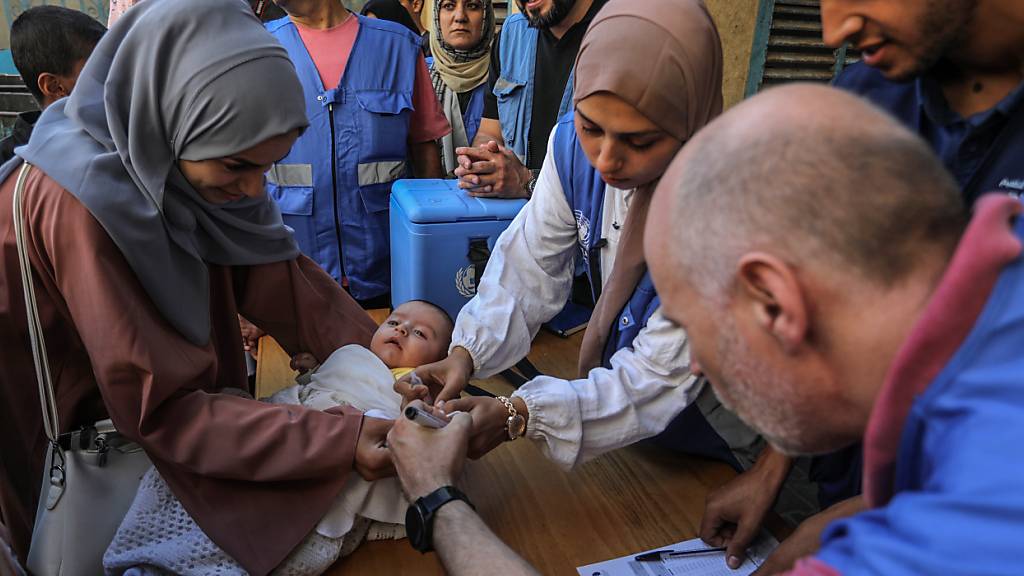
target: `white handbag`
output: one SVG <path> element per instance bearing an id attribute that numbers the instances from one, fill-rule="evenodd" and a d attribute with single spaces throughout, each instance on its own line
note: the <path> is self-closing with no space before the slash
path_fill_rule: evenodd
<path id="1" fill-rule="evenodd" d="M 21 168 L 15 187 L 13 219 L 20 264 L 30 339 L 39 391 L 44 427 L 49 443 L 43 472 L 39 499 L 27 562 L 28 571 L 37 576 L 93 576 L 103 573 L 102 557 L 135 497 L 141 478 L 152 464 L 141 447 L 120 435 L 108 419 L 74 432 L 59 434 L 58 415 L 43 333 L 35 296 L 33 279 L 24 238 L 24 226 L 21 202 L 24 186 L 32 165 L 25 163 Z"/>

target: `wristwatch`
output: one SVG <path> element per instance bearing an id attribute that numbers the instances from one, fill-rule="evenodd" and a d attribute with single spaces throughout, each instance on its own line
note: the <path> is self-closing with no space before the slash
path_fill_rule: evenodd
<path id="1" fill-rule="evenodd" d="M 405 522 L 407 535 L 413 548 L 422 553 L 433 551 L 433 524 L 436 513 L 444 505 L 455 500 L 462 500 L 475 510 L 474 506 L 463 492 L 453 486 L 444 486 L 418 499 L 408 507 Z"/>
<path id="2" fill-rule="evenodd" d="M 507 409 L 509 414 L 506 424 L 506 432 L 509 440 L 514 440 L 524 435 L 526 430 L 526 421 L 522 414 L 518 413 L 509 397 L 500 396 L 496 399 L 503 403 Z"/>
<path id="3" fill-rule="evenodd" d="M 532 197 L 534 191 L 536 186 L 539 174 L 539 170 L 530 169 L 529 171 L 531 176 L 529 181 L 525 182 L 523 186 L 524 191 L 527 193 L 528 197 Z"/>

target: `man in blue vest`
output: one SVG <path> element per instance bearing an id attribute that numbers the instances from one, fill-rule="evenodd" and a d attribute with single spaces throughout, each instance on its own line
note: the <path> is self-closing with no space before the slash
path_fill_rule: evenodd
<path id="1" fill-rule="evenodd" d="M 516 0 L 522 11 L 507 18 L 493 49 L 489 83 L 482 122 L 471 147 L 458 149 L 460 167 L 454 172 L 461 180 L 460 186 L 469 190 L 471 195 L 509 198 L 528 197 L 546 154 L 549 138 L 558 119 L 571 109 L 574 64 L 583 36 L 590 22 L 607 0 Z"/>
<path id="2" fill-rule="evenodd" d="M 345 287 L 366 308 L 388 307 L 390 298 L 389 197 L 392 182 L 402 177 L 435 178 L 442 176 L 436 140 L 451 131 L 434 94 L 417 36 L 399 24 L 360 16 L 348 11 L 340 0 L 274 0 L 289 16 L 266 24 L 269 31 L 286 47 L 305 91 L 310 125 L 288 154 L 267 174 L 268 192 L 279 204 L 286 224 L 293 228 L 300 248 Z"/>
<path id="3" fill-rule="evenodd" d="M 866 2 L 858 0 L 822 0 L 821 7 L 824 41 L 835 48 L 845 44 L 862 51 L 863 60 L 845 69 L 834 85 L 864 97 L 896 117 L 930 144 L 959 184 L 967 208 L 982 194 L 996 190 L 1019 196 L 1024 192 L 1024 4 L 1018 0 L 905 0 L 898 2 Z M 735 527 L 740 536 L 731 544 L 742 551 L 754 536 L 792 460 L 768 447 L 755 467 L 710 497 L 701 535 L 711 540 L 721 527 Z M 837 505 L 832 511 L 806 522 L 782 548 L 778 557 L 792 559 L 817 547 L 818 535 L 829 519 L 856 511 L 861 504 L 856 500 Z"/>

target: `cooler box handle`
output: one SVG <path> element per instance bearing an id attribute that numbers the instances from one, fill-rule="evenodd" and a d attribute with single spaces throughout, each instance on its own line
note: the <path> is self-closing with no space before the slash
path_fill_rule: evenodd
<path id="1" fill-rule="evenodd" d="M 487 263 L 491 254 L 491 249 L 488 244 L 488 237 L 481 238 L 470 238 L 469 243 L 467 257 L 474 271 L 474 276 L 473 289 L 475 293 L 484 272 Z"/>

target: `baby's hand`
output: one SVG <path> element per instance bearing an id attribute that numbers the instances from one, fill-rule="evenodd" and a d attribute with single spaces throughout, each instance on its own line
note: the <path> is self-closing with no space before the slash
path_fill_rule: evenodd
<path id="1" fill-rule="evenodd" d="M 303 353 L 299 353 L 292 357 L 290 364 L 291 368 L 302 373 L 308 372 L 310 370 L 315 368 L 318 364 L 317 359 L 310 353 L 305 352 Z"/>

